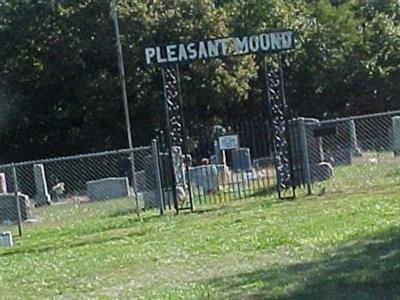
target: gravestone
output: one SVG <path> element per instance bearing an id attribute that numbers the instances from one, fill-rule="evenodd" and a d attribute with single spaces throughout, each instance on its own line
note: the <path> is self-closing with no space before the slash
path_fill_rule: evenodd
<path id="1" fill-rule="evenodd" d="M 400 155 L 400 116 L 394 116 L 396 117 L 392 117 L 392 146 L 395 157 Z"/>
<path id="2" fill-rule="evenodd" d="M 0 194 L 7 194 L 7 192 L 6 177 L 5 173 L 0 173 Z"/>
<path id="3" fill-rule="evenodd" d="M 50 205 L 51 201 L 51 197 L 48 191 L 47 183 L 45 175 L 44 166 L 43 164 L 35 164 L 33 167 L 34 172 L 34 176 L 36 191 L 35 198 L 34 196 L 36 206 Z"/>
<path id="4" fill-rule="evenodd" d="M 12 233 L 9 231 L 5 232 L 0 233 L 0 246 L 2 247 L 6 247 L 8 248 L 13 246 L 13 242 Z"/>
<path id="5" fill-rule="evenodd" d="M 192 167 L 189 169 L 189 173 L 191 184 L 195 187 L 199 187 L 203 189 L 207 193 L 215 192 L 218 191 L 219 184 L 218 179 L 218 168 L 214 165 L 200 165 L 202 166 Z"/>
<path id="6" fill-rule="evenodd" d="M 137 191 L 135 192 L 142 192 L 146 191 L 146 174 L 145 170 L 140 171 L 136 172 L 135 171 L 136 181 L 136 185 Z"/>
<path id="7" fill-rule="evenodd" d="M 109 177 L 111 178 L 106 178 L 98 180 L 92 181 L 86 183 L 88 197 L 89 197 L 90 201 L 102 201 L 112 199 L 125 198 L 130 196 L 128 178 L 126 177 Z"/>
<path id="8" fill-rule="evenodd" d="M 355 121 L 354 120 L 350 120 L 348 121 L 349 131 L 349 137 L 350 149 L 351 149 L 353 154 L 359 156 L 361 155 L 361 152 L 359 147 L 358 146 L 357 134 Z"/>
<path id="9" fill-rule="evenodd" d="M 18 220 L 18 209 L 17 200 L 14 194 L 0 194 L 0 223 L 17 222 Z M 18 192 L 18 198 L 20 205 L 21 218 L 23 221 L 29 219 L 31 216 L 31 204 L 29 198 L 29 196 Z"/>
<path id="10" fill-rule="evenodd" d="M 232 168 L 235 172 L 246 171 L 251 170 L 252 166 L 251 161 L 250 149 L 248 148 L 239 148 L 232 151 Z"/>

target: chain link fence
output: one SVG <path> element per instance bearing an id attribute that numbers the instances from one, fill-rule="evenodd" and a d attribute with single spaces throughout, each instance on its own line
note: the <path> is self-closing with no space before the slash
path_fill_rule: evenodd
<path id="1" fill-rule="evenodd" d="M 400 183 L 400 112 L 385 113 L 323 121 L 308 119 L 305 123 L 305 128 L 307 143 L 308 169 L 309 173 L 306 181 L 312 184 L 314 193 L 322 195 L 328 193 L 367 193 L 373 190 L 382 190 L 398 188 Z"/>
<path id="2" fill-rule="evenodd" d="M 240 199 L 276 191 L 276 174 L 267 127 L 257 127 L 252 125 L 228 132 L 239 136 L 240 148 L 227 151 L 217 151 L 212 148 L 201 160 L 195 157 L 188 168 L 182 168 L 182 183 L 176 178 L 176 191 L 171 179 L 174 175 L 169 155 L 162 145 L 159 152 L 156 140 L 148 147 L 20 163 L 0 166 L 0 232 L 11 231 L 15 234 L 24 227 L 44 226 L 66 228 L 95 219 L 136 214 L 147 209 L 161 214 L 167 209 L 176 209 L 177 205 L 185 206 L 189 198 L 188 190 L 195 207 Z M 315 194 L 342 193 L 346 194 L 365 193 L 374 190 L 396 189 L 400 187 L 400 111 L 378 114 L 323 121 L 312 119 L 299 118 L 289 121 L 292 166 L 296 187 Z M 215 143 L 219 139 L 214 137 L 211 141 Z"/>
<path id="3" fill-rule="evenodd" d="M 143 147 L 131 150 L 124 150 L 59 158 L 0 166 L 0 232 L 11 231 L 16 234 L 18 224 L 25 226 L 49 226 L 64 227 L 73 226 L 79 223 L 86 222 L 92 218 L 107 217 L 130 214 L 159 206 L 158 185 L 154 173 L 156 160 L 154 154 L 156 150 L 151 147 Z"/>

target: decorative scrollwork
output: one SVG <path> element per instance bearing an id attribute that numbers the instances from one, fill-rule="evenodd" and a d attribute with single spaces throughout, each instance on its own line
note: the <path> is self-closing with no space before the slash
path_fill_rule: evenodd
<path id="1" fill-rule="evenodd" d="M 270 64 L 266 71 L 267 89 L 271 121 L 274 146 L 274 152 L 278 184 L 279 191 L 286 190 L 293 187 L 293 181 L 291 168 L 290 151 L 290 146 L 288 142 L 288 129 L 286 115 L 287 106 L 283 89 L 283 80 L 280 56 L 276 55 L 271 57 Z"/>
<path id="2" fill-rule="evenodd" d="M 164 77 L 164 85 L 166 101 L 167 116 L 169 128 L 169 133 L 171 141 L 171 146 L 176 146 L 183 147 L 184 143 L 184 139 L 183 118 L 181 111 L 180 99 L 179 98 L 178 75 L 176 67 L 168 67 L 164 69 L 163 75 Z"/>
<path id="3" fill-rule="evenodd" d="M 185 186 L 185 182 L 183 158 L 182 149 L 184 149 L 184 125 L 181 105 L 179 83 L 179 72 L 177 66 L 170 66 L 163 69 L 164 90 L 166 107 L 167 126 L 171 150 L 171 156 L 175 179 L 175 184 L 178 186 Z"/>

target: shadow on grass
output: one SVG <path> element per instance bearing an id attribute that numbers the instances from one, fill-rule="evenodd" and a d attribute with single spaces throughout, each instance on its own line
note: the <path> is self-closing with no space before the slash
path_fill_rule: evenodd
<path id="1" fill-rule="evenodd" d="M 146 211 L 142 209 L 139 212 L 139 216 L 136 209 L 131 208 L 127 208 L 125 209 L 121 209 L 108 214 L 107 213 L 107 217 L 111 218 L 126 217 L 131 217 L 134 219 L 130 219 L 131 224 L 132 223 L 145 223 L 155 219 L 159 219 L 160 218 L 159 211 L 155 209 L 153 210 L 148 210 Z"/>
<path id="2" fill-rule="evenodd" d="M 60 234 L 60 228 L 44 228 L 30 233 L 27 244 L 20 247 L 11 248 L 3 253 L 0 253 L 0 257 L 18 254 L 40 253 L 50 251 L 54 251 L 66 248 L 74 248 L 91 245 L 98 245 L 127 238 L 144 236 L 150 234 L 154 228 L 150 226 L 145 227 L 139 225 L 150 222 L 155 219 L 160 219 L 160 215 L 142 215 L 139 217 L 135 214 L 133 218 L 125 219 L 119 219 L 118 216 L 125 215 L 118 213 L 111 217 L 111 213 L 106 219 L 99 219 L 91 222 L 87 222 L 85 226 L 76 228 L 72 227 L 66 227 L 62 229 Z M 108 233 L 114 231 L 111 235 Z M 33 242 L 29 241 L 30 238 Z"/>
<path id="3" fill-rule="evenodd" d="M 69 248 L 73 248 L 84 247 L 92 245 L 99 245 L 132 237 L 137 237 L 144 236 L 151 233 L 152 229 L 148 228 L 146 229 L 140 229 L 123 233 L 118 235 L 111 236 L 106 234 L 91 236 L 75 239 L 65 239 L 53 240 L 52 243 L 47 242 L 46 244 L 41 245 L 37 243 L 24 247 L 19 248 L 19 247 L 12 248 L 4 253 L 0 254 L 0 258 L 1 257 L 18 254 L 31 254 L 40 253 L 59 250 Z"/>
<path id="4" fill-rule="evenodd" d="M 0 253 L 0 257 L 18 254 L 22 254 L 39 253 L 58 250 L 66 248 L 74 248 L 91 245 L 98 245 L 131 237 L 138 237 L 150 234 L 154 227 L 150 226 L 144 227 L 140 225 L 159 220 L 166 220 L 158 214 L 149 214 L 149 212 L 142 212 L 139 218 L 135 209 L 125 208 L 110 213 L 102 218 L 88 221 L 83 225 L 78 227 L 70 226 L 63 228 L 42 228 L 44 229 L 31 232 L 28 238 L 34 240 L 20 247 L 15 247 L 4 252 Z M 181 212 L 180 215 L 205 214 L 215 212 L 219 214 L 227 214 L 231 212 L 227 208 L 228 202 L 226 205 L 222 205 L 209 207 L 205 207 L 195 210 L 194 213 L 186 212 Z M 165 216 L 173 217 L 178 216 L 173 212 L 168 212 Z M 121 230 L 120 232 L 116 231 L 111 234 L 108 233 L 116 230 Z M 130 218 L 125 217 L 130 216 Z"/>
<path id="5" fill-rule="evenodd" d="M 226 209 L 226 206 L 224 205 L 220 205 L 222 206 L 208 207 L 204 207 L 197 209 L 195 209 L 193 213 L 196 214 L 201 214 L 214 212 Z M 189 214 L 188 212 L 187 214 Z"/>
<path id="6" fill-rule="evenodd" d="M 214 278 L 207 283 L 223 293 L 223 299 L 278 299 L 282 300 L 311 299 L 400 299 L 400 230 L 396 228 L 380 235 L 369 237 L 345 244 L 329 255 L 324 259 L 307 263 L 302 263 L 246 273 L 226 277 Z"/>
<path id="7" fill-rule="evenodd" d="M 250 194 L 250 197 L 264 197 L 271 196 L 277 193 L 277 187 L 275 186 L 271 186 L 260 190 L 258 190 Z"/>

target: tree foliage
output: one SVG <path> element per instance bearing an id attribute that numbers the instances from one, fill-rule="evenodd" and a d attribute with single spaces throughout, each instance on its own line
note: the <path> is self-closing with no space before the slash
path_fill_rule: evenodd
<path id="1" fill-rule="evenodd" d="M 127 79 L 129 107 L 132 118 L 135 144 L 147 144 L 154 134 L 154 130 L 165 123 L 164 116 L 160 73 L 157 68 L 144 68 L 142 62 L 142 50 L 144 46 L 179 41 L 199 40 L 205 38 L 266 31 L 278 28 L 295 29 L 297 49 L 284 55 L 287 93 L 291 108 L 303 115 L 319 117 L 323 115 L 336 116 L 399 109 L 400 51 L 400 3 L 395 0 L 330 0 L 307 1 L 259 0 L 239 1 L 217 0 L 119 0 L 118 8 Z M 0 92 L 2 161 L 28 159 L 90 151 L 126 147 L 126 135 L 118 72 L 114 34 L 108 1 L 24 0 L 0 1 Z M 181 68 L 182 86 L 186 120 L 190 128 L 222 122 L 252 118 L 264 109 L 262 55 L 194 63 Z"/>

